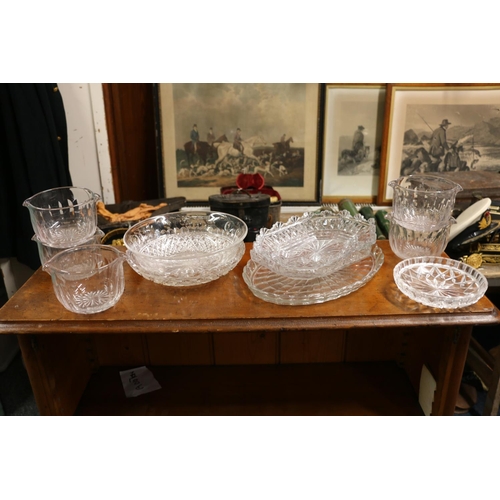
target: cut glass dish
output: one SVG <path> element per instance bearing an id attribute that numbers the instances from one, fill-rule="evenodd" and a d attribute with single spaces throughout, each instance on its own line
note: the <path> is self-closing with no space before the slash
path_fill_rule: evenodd
<path id="1" fill-rule="evenodd" d="M 285 305 L 306 305 L 320 303 L 336 299 L 349 294 L 360 288 L 373 278 L 384 262 L 384 255 L 378 246 L 374 245 L 371 250 L 369 256 L 341 269 L 329 276 L 306 279 L 299 279 L 287 277 L 277 274 L 252 260 L 248 262 L 243 271 L 243 279 L 254 295 L 265 301 Z"/>
<path id="2" fill-rule="evenodd" d="M 430 307 L 453 309 L 469 306 L 477 302 L 485 293 L 488 287 L 487 279 L 479 271 L 464 263 L 456 260 L 439 257 L 429 257 L 412 258 L 404 260 L 395 266 L 393 273 L 395 282 L 401 292 L 413 300 Z"/>
<path id="3" fill-rule="evenodd" d="M 128 263 L 136 272 L 145 278 L 160 284 L 171 286 L 190 286 L 210 282 L 226 274 L 238 264 L 245 251 L 244 239 L 248 230 L 244 221 L 232 215 L 216 212 L 176 212 L 149 218 L 134 225 L 126 232 L 123 239 L 127 252 Z"/>
<path id="4" fill-rule="evenodd" d="M 269 229 L 265 228 L 261 229 L 251 251 L 251 258 L 255 262 L 275 273 L 291 278 L 306 279 L 329 276 L 334 272 L 369 256 L 372 248 L 376 241 L 376 228 L 374 220 L 367 220 L 361 215 L 353 216 L 346 210 L 335 212 L 327 210 L 326 211 L 306 213 L 300 217 L 292 217 L 285 223 L 277 222 Z"/>

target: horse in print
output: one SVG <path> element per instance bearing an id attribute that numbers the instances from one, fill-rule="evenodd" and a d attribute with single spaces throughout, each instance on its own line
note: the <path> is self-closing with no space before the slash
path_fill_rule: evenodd
<path id="1" fill-rule="evenodd" d="M 184 150 L 186 154 L 187 160 L 189 164 L 192 164 L 196 155 L 202 160 L 203 164 L 206 164 L 209 157 L 215 157 L 216 155 L 218 145 L 223 142 L 227 142 L 227 138 L 224 134 L 211 144 L 205 141 L 199 141 L 196 147 L 196 151 L 194 151 L 193 145 L 192 141 L 189 141 L 184 144 Z"/>
<path id="2" fill-rule="evenodd" d="M 237 157 L 242 155 L 253 160 L 260 163 L 258 158 L 254 154 L 254 147 L 258 144 L 264 145 L 265 143 L 261 136 L 257 135 L 250 138 L 246 140 L 240 141 L 243 149 L 243 153 L 242 153 L 234 147 L 232 143 L 224 141 L 220 143 L 217 147 L 217 155 L 218 157 L 215 163 L 216 169 L 222 161 L 227 157 Z"/>
<path id="3" fill-rule="evenodd" d="M 290 151 L 291 146 L 289 145 L 294 142 L 293 137 L 289 137 L 286 141 L 282 142 L 277 142 L 273 143 L 274 149 L 275 157 L 282 155 Z"/>

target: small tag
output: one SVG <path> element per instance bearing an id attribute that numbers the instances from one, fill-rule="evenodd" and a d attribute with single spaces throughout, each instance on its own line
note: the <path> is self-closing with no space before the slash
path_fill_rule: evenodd
<path id="1" fill-rule="evenodd" d="M 124 389 L 126 397 L 135 397 L 156 390 L 161 389 L 160 385 L 153 375 L 151 371 L 144 366 L 133 369 L 119 372 Z"/>

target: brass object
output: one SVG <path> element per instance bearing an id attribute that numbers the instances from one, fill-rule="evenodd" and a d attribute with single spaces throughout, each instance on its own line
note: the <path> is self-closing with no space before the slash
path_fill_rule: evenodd
<path id="1" fill-rule="evenodd" d="M 481 253 L 475 253 L 468 256 L 466 255 L 461 257 L 461 261 L 477 269 L 480 268 L 483 262 L 483 257 Z"/>
<path id="2" fill-rule="evenodd" d="M 489 211 L 488 211 L 484 213 L 483 216 L 479 222 L 478 226 L 480 230 L 483 230 L 490 226 L 492 219 L 491 215 Z"/>
<path id="3" fill-rule="evenodd" d="M 474 250 L 478 252 L 496 252 L 500 253 L 500 244 L 496 243 L 478 243 L 474 246 Z"/>
<path id="4" fill-rule="evenodd" d="M 500 264 L 500 253 L 499 255 L 489 254 L 483 254 L 483 264 Z"/>
<path id="5" fill-rule="evenodd" d="M 110 245 L 115 246 L 123 246 L 123 236 L 128 228 L 117 228 L 110 231 L 104 235 L 101 241 L 102 244 Z"/>

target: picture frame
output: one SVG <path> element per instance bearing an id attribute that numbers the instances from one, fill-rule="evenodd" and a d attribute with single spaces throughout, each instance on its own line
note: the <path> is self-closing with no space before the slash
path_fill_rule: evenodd
<path id="1" fill-rule="evenodd" d="M 165 197 L 185 196 L 188 204 L 207 204 L 210 195 L 219 194 L 222 187 L 235 186 L 238 173 L 260 173 L 264 177 L 266 185 L 270 185 L 280 194 L 283 204 L 319 203 L 319 141 L 321 85 L 308 83 L 272 84 L 255 83 L 243 84 L 211 83 L 158 83 L 158 134 L 160 138 L 159 159 Z M 196 123 L 198 135 L 196 150 L 192 155 L 193 143 L 191 133 Z M 242 139 L 239 143 L 234 137 L 238 128 Z"/>
<path id="2" fill-rule="evenodd" d="M 337 203 L 345 197 L 359 203 L 375 203 L 378 194 L 380 163 L 384 121 L 386 84 L 333 84 L 326 84 L 325 97 L 322 167 L 322 201 L 326 203 Z"/>
<path id="3" fill-rule="evenodd" d="M 495 133 L 500 124 L 500 84 L 491 83 L 413 84 L 408 83 L 400 84 L 392 83 L 387 85 L 384 133 L 381 155 L 380 183 L 377 204 L 383 206 L 392 204 L 393 193 L 389 183 L 403 175 L 419 173 L 428 173 L 451 178 L 460 178 L 466 185 L 478 185 L 474 181 L 480 174 L 500 170 L 500 145 L 500 134 Z"/>

